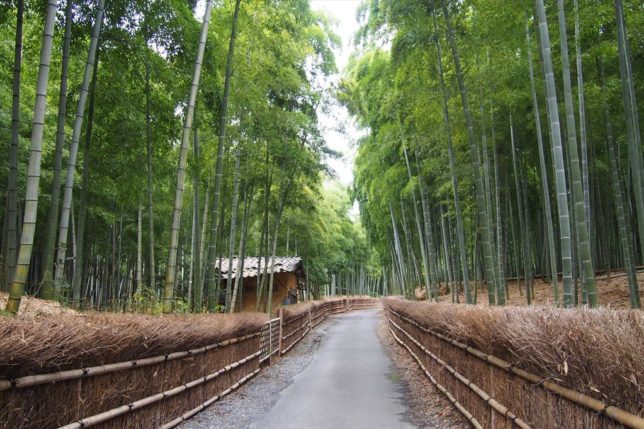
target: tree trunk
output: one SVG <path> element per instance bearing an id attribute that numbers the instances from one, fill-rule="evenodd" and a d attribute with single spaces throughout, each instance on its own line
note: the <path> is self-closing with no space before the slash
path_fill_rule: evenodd
<path id="1" fill-rule="evenodd" d="M 6 306 L 6 311 L 17 315 L 27 279 L 32 252 L 36 222 L 39 190 L 42 146 L 46 108 L 48 81 L 57 6 L 57 0 L 48 0 L 43 35 L 43 41 L 41 49 L 31 136 L 30 157 L 29 161 L 25 203 L 25 211 L 17 261 L 11 284 L 9 288 L 9 296 Z"/>
<path id="2" fill-rule="evenodd" d="M 632 186 L 634 194 L 635 209 L 637 220 L 641 257 L 644 257 L 644 178 L 642 161 L 641 142 L 636 96 L 626 28 L 622 0 L 615 0 L 615 6 L 617 30 L 617 38 L 620 74 L 622 87 L 622 97 L 626 122 L 626 130 L 628 149 L 628 156 L 630 165 Z"/>
<path id="3" fill-rule="evenodd" d="M 83 260 L 85 244 L 84 240 L 87 220 L 87 202 L 89 186 L 90 156 L 90 151 L 94 118 L 94 112 L 96 89 L 97 76 L 99 61 L 100 47 L 97 47 L 96 57 L 93 68 L 93 73 L 90 90 L 85 144 L 83 154 L 83 168 L 80 194 L 77 243 L 78 252 L 77 269 L 74 270 L 72 282 L 72 302 L 77 306 L 81 301 L 81 293 L 83 265 Z"/>
<path id="4" fill-rule="evenodd" d="M 580 24 L 578 6 L 578 0 L 573 0 L 575 19 L 574 33 L 575 39 L 577 80 L 579 121 L 580 132 L 581 166 L 584 202 L 587 225 L 590 235 L 589 239 L 592 250 L 593 247 L 593 240 L 590 204 L 590 187 L 588 165 L 587 133 L 586 128 L 585 99 L 582 59 L 580 41 Z"/>
<path id="5" fill-rule="evenodd" d="M 428 298 L 435 293 L 432 286 L 434 283 L 431 278 L 431 272 L 434 271 L 430 264 L 430 260 L 428 257 L 425 244 L 426 243 L 425 236 L 418 211 L 417 202 L 415 191 L 412 188 L 412 202 L 414 210 L 414 216 L 418 234 L 419 244 L 424 270 L 423 268 L 426 294 Z M 408 174 L 409 181 L 412 182 L 413 178 L 408 155 L 404 140 L 403 142 L 403 151 Z M 426 205 L 421 193 L 422 206 L 424 222 L 427 227 L 428 213 L 425 213 Z M 420 171 L 419 173 L 418 181 L 421 182 Z"/>
<path id="6" fill-rule="evenodd" d="M 232 63 L 234 56 L 234 51 L 239 11 L 241 0 L 236 0 L 232 23 L 232 26 L 225 72 L 224 87 L 219 120 L 219 133 L 216 165 L 215 170 L 214 201 L 213 200 L 212 218 L 213 220 L 211 229 L 209 253 L 209 272 L 208 285 L 209 297 L 211 296 L 216 287 L 215 282 L 215 268 L 217 260 L 217 256 L 214 251 L 214 244 L 218 239 L 218 226 L 215 220 L 218 219 L 221 188 L 223 164 L 223 157 L 226 135 L 228 101 L 230 90 L 230 84 L 232 73 Z M 212 312 L 215 310 L 216 303 L 211 303 L 209 299 L 208 310 Z"/>
<path id="7" fill-rule="evenodd" d="M 149 287 L 154 291 L 156 286 L 155 265 L 155 250 L 154 246 L 155 242 L 154 225 L 153 194 L 153 145 L 151 135 L 151 118 L 150 95 L 151 90 L 150 85 L 151 72 L 150 69 L 150 49 L 148 45 L 151 37 L 148 23 L 149 13 L 147 6 L 148 2 L 146 1 L 146 7 L 144 20 L 146 41 L 145 84 L 146 122 L 146 130 L 147 190 L 148 245 L 149 277 Z"/>
<path id="8" fill-rule="evenodd" d="M 7 202 L 5 220 L 6 234 L 3 238 L 3 254 L 5 266 L 5 278 L 0 284 L 0 290 L 5 290 L 13 280 L 13 276 L 16 266 L 18 216 L 17 212 L 18 208 L 17 187 L 20 114 L 20 86 L 22 61 L 24 0 L 19 0 L 17 6 L 16 29 L 13 76 L 12 99 L 11 140 L 9 158 L 9 169 L 7 191 Z"/>
<path id="9" fill-rule="evenodd" d="M 236 148 L 235 159 L 234 182 L 233 186 L 231 224 L 229 242 L 228 277 L 227 275 L 226 291 L 225 312 L 230 312 L 234 311 L 234 307 L 231 307 L 232 300 L 233 278 L 232 279 L 233 264 L 235 241 L 236 237 L 237 215 L 239 200 L 239 174 L 241 153 L 240 150 L 240 142 L 238 142 Z M 237 276 L 241 275 L 238 271 Z"/>
<path id="10" fill-rule="evenodd" d="M 550 124 L 551 140 L 555 173 L 555 180 L 557 196 L 557 204 L 559 219 L 559 229 L 562 263 L 562 278 L 564 293 L 564 306 L 569 307 L 574 304 L 572 277 L 572 251 L 570 218 L 568 207 L 568 200 L 563 149 L 560 127 L 559 116 L 549 35 L 543 0 L 535 0 L 538 21 L 540 44 L 542 53 L 548 115 Z"/>
<path id="11" fill-rule="evenodd" d="M 463 220 L 458 192 L 458 177 L 456 171 L 456 164 L 453 146 L 451 123 L 449 113 L 449 95 L 445 84 L 442 65 L 442 60 L 441 47 L 438 38 L 436 39 L 438 74 L 443 101 L 443 115 L 448 146 L 449 161 L 453 195 L 456 221 L 457 242 L 461 264 L 462 276 L 466 304 L 472 304 L 472 297 L 470 289 L 467 259 L 467 251 L 464 231 Z M 434 27 L 436 30 L 436 21 L 434 16 Z"/>
<path id="12" fill-rule="evenodd" d="M 71 30 L 73 17 L 72 12 L 73 0 L 68 0 L 65 11 L 65 27 L 63 47 L 57 123 L 56 137 L 51 196 L 51 203 L 48 212 L 45 244 L 43 254 L 43 299 L 54 299 L 53 267 L 56 238 L 56 233 L 60 208 L 60 194 L 63 148 L 65 144 L 65 133 L 67 94 L 68 73 L 70 54 Z"/>
<path id="13" fill-rule="evenodd" d="M 137 213 L 137 251 L 136 274 L 136 289 L 135 293 L 142 293 L 142 246 L 143 248 L 142 239 L 142 216 L 143 208 L 141 202 L 139 202 Z"/>
<path id="14" fill-rule="evenodd" d="M 572 199 L 574 203 L 575 227 L 578 255 L 583 271 L 581 273 L 584 289 L 587 295 L 588 303 L 591 308 L 597 307 L 598 302 L 590 244 L 590 237 L 584 201 L 584 193 L 579 160 L 571 83 L 565 17 L 563 0 L 557 0 L 561 50 L 565 108 L 566 112 L 566 125 L 568 145 L 568 155 L 570 159 L 571 169 L 570 173 L 572 193 Z"/>
<path id="15" fill-rule="evenodd" d="M 248 190 L 244 190 L 244 212 L 242 220 L 242 224 L 240 234 L 239 255 L 240 261 L 238 269 L 238 273 L 235 280 L 234 290 L 232 296 L 232 302 L 230 308 L 230 312 L 234 312 L 237 304 L 240 308 L 240 312 L 243 307 L 242 294 L 243 296 L 243 275 L 246 252 L 247 237 L 248 231 L 248 226 L 253 199 L 252 194 L 252 187 Z"/>
<path id="16" fill-rule="evenodd" d="M 515 183 L 515 188 L 518 212 L 519 224 L 520 231 L 519 236 L 521 243 L 523 270 L 525 284 L 527 303 L 529 305 L 531 304 L 530 281 L 531 276 L 529 248 L 528 245 L 527 230 L 525 222 L 522 189 L 521 184 L 520 171 L 517 160 L 517 150 L 515 146 L 514 129 L 511 115 L 510 117 L 510 128 L 511 138 L 512 158 Z"/>
<path id="17" fill-rule="evenodd" d="M 549 254 L 549 264 L 551 276 L 551 284 L 555 305 L 560 306 L 560 301 L 557 270 L 556 250 L 549 187 L 546 163 L 543 139 L 542 135 L 540 114 L 533 69 L 529 26 L 526 23 L 526 35 L 531 91 L 533 105 L 533 109 L 539 154 L 541 178 L 541 184 L 546 220 L 546 226 Z"/>
<path id="18" fill-rule="evenodd" d="M 193 312 L 201 313 L 203 309 L 202 265 L 202 242 L 200 218 L 199 216 L 200 208 L 201 159 L 198 135 L 197 116 L 195 116 L 195 120 L 193 144 L 194 159 L 195 169 L 193 181 L 193 189 L 194 193 L 193 202 L 193 240 L 191 260 L 192 269 L 191 270 L 193 290 L 193 300 L 188 302 Z M 206 208 L 207 206 L 207 192 L 206 194 Z"/>
<path id="19" fill-rule="evenodd" d="M 266 313 L 270 315 L 272 312 L 272 300 L 274 281 L 276 252 L 277 250 L 278 235 L 281 218 L 288 194 L 290 186 L 287 186 L 282 192 L 275 217 L 272 237 L 271 252 L 270 251 L 271 256 L 270 263 L 272 264 L 268 288 L 268 292 L 266 304 Z"/>
<path id="20" fill-rule="evenodd" d="M 637 309 L 641 307 L 638 282 L 634 255 L 633 234 L 631 228 L 630 210 L 626 208 L 622 189 L 623 189 L 619 176 L 619 171 L 618 159 L 616 154 L 611 121 L 605 98 L 602 103 L 604 112 L 604 117 L 606 128 L 606 138 L 610 164 L 612 188 L 614 196 L 615 210 L 618 225 L 620 246 L 622 250 L 624 259 L 624 266 L 627 274 L 631 308 Z M 604 74 L 602 65 L 600 64 L 601 89 L 604 93 Z"/>
<path id="21" fill-rule="evenodd" d="M 493 256 L 492 260 L 495 264 L 492 268 L 494 272 L 496 280 L 496 287 L 490 288 L 488 283 L 488 301 L 501 305 L 505 305 L 505 292 L 501 277 L 499 270 L 499 263 L 498 244 L 495 239 L 495 235 L 494 209 L 492 203 L 492 188 L 491 179 L 492 175 L 490 171 L 489 162 L 489 153 L 487 143 L 487 134 L 485 124 L 485 112 L 482 104 L 481 106 L 482 140 L 483 168 L 485 195 L 486 210 L 489 218 L 489 225 L 492 231 L 490 235 Z M 500 237 L 496 237 L 498 240 Z"/>
<path id="22" fill-rule="evenodd" d="M 208 33 L 208 28 L 213 4 L 211 0 L 207 1 L 202 25 L 190 92 L 183 129 L 180 149 L 175 198 L 172 221 L 172 225 L 168 259 L 165 275 L 163 298 L 163 313 L 169 313 L 173 311 L 174 295 L 175 271 L 177 257 L 177 250 L 179 239 L 179 230 L 181 222 L 181 218 L 187 161 L 187 157 L 190 137 L 192 133 L 192 126 L 196 101 L 201 74 L 202 64 Z"/>
<path id="23" fill-rule="evenodd" d="M 56 258 L 54 293 L 56 297 L 59 297 L 64 279 L 64 275 L 70 212 L 71 211 L 74 177 L 76 168 L 77 157 L 80 139 L 91 76 L 93 72 L 97 49 L 104 13 L 104 8 L 105 0 L 99 0 L 98 4 L 86 63 L 76 112 L 69 154 L 64 193 L 63 198 L 58 240 L 57 259 Z"/>
<path id="24" fill-rule="evenodd" d="M 477 206 L 479 214 L 486 273 L 488 285 L 488 292 L 491 300 L 489 304 L 495 304 L 496 275 L 495 274 L 495 253 L 493 247 L 493 236 L 490 217 L 486 209 L 485 190 L 484 180 L 481 176 L 481 162 L 476 140 L 471 112 L 469 106 L 467 91 L 465 86 L 463 72 L 461 67 L 460 56 L 457 48 L 451 23 L 449 18 L 449 14 L 445 0 L 441 0 L 443 12 L 447 27 L 447 37 L 452 53 L 465 119 L 470 150 L 472 158 L 477 198 Z"/>

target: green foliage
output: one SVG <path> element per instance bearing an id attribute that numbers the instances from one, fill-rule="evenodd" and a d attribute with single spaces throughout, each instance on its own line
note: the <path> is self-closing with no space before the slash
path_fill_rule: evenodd
<path id="1" fill-rule="evenodd" d="M 480 231 L 474 187 L 474 174 L 453 59 L 447 43 L 445 22 L 441 8 L 442 1 L 375 0 L 364 2 L 360 12 L 362 26 L 356 37 L 362 49 L 351 61 L 336 94 L 365 132 L 358 143 L 353 194 L 360 204 L 361 216 L 370 245 L 376 249 L 384 265 L 392 264 L 391 245 L 393 237 L 389 205 L 393 206 L 401 232 L 403 206 L 409 218 L 413 212 L 411 192 L 419 192 L 419 184 L 425 184 L 429 193 L 435 240 L 439 244 L 442 236 L 439 213 L 445 211 L 454 228 L 454 208 L 450 170 L 448 166 L 447 138 L 443 115 L 443 100 L 438 78 L 436 41 L 442 45 L 442 61 L 449 98 L 449 110 L 467 247 L 470 255 L 477 247 Z M 478 150 L 482 151 L 482 136 L 486 136 L 490 161 L 495 149 L 499 165 L 502 219 L 505 224 L 505 244 L 510 246 L 510 209 L 518 226 L 511 162 L 509 116 L 514 120 L 522 185 L 527 199 L 526 219 L 531 240 L 530 257 L 538 272 L 546 272 L 542 234 L 543 210 L 535 125 L 528 74 L 527 49 L 533 50 L 533 58 L 539 58 L 535 46 L 526 46 L 525 27 L 527 20 L 534 34 L 533 1 L 524 0 L 511 4 L 494 0 L 446 1 L 464 71 L 464 80 L 472 113 Z M 626 179 L 627 151 L 617 54 L 615 14 L 613 2 L 580 1 L 580 38 L 586 99 L 586 110 L 590 163 L 591 201 L 596 267 L 619 266 L 621 259 L 607 256 L 619 251 L 604 240 L 614 240 L 613 196 L 609 181 L 603 179 L 609 167 L 605 146 L 606 131 L 601 101 L 608 101 L 613 122 L 619 125 L 621 177 Z M 624 1 L 637 97 L 641 108 L 644 95 L 642 83 L 642 8 L 636 1 Z M 547 10 L 555 63 L 555 75 L 558 83 L 561 77 L 556 6 Z M 537 89 L 542 109 L 542 124 L 547 124 L 541 70 L 536 62 Z M 574 46 L 572 2 L 566 2 L 570 44 Z M 412 180 L 408 177 L 402 151 L 404 141 L 412 161 Z M 605 94 L 600 92 L 599 61 L 605 66 L 607 82 Z M 420 255 L 416 231 L 410 239 L 414 254 Z M 516 257 L 510 248 L 506 264 L 512 266 Z M 545 143 L 550 147 L 548 129 L 544 126 Z M 548 149 L 545 155 L 550 166 L 552 151 Z M 551 184 L 552 201 L 556 195 Z M 574 66 L 574 48 L 570 60 Z M 493 189 L 495 177 L 489 177 Z M 613 226 L 605 228 L 605 221 Z"/>

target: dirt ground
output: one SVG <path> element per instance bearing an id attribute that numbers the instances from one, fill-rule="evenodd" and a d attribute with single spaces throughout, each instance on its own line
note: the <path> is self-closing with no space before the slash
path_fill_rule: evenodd
<path id="1" fill-rule="evenodd" d="M 30 315 L 34 316 L 41 315 L 74 314 L 78 312 L 62 306 L 56 302 L 47 301 L 32 297 L 24 296 L 21 301 L 18 315 Z M 8 293 L 0 292 L 0 309 L 4 309 L 8 298 Z"/>
<path id="2" fill-rule="evenodd" d="M 411 412 L 411 420 L 419 429 L 464 429 L 470 427 L 465 419 L 430 381 L 422 372 L 415 360 L 411 357 L 407 351 L 396 342 L 388 328 L 386 318 L 382 312 L 377 334 L 381 343 L 396 369 L 396 373 L 407 388 L 406 395 L 409 401 L 408 405 Z"/>
<path id="3" fill-rule="evenodd" d="M 620 309 L 630 309 L 630 300 L 628 288 L 628 281 L 624 271 L 614 271 L 608 274 L 597 275 L 596 280 L 600 305 Z M 551 285 L 547 281 L 540 279 L 533 279 L 533 305 L 552 305 L 554 301 Z M 521 306 L 527 304 L 524 281 L 508 280 L 508 293 L 507 304 Z M 487 288 L 482 284 L 478 285 L 477 304 L 488 305 Z M 644 271 L 638 273 L 639 292 L 641 301 L 644 302 Z M 448 292 L 446 286 L 442 283 L 441 288 L 442 293 L 440 297 L 440 302 L 451 302 L 451 296 Z M 425 300 L 425 289 L 416 288 L 416 299 Z M 465 302 L 462 290 L 459 294 L 459 302 Z M 559 280 L 560 297 L 562 293 L 561 278 Z M 474 281 L 471 285 L 474 291 Z"/>

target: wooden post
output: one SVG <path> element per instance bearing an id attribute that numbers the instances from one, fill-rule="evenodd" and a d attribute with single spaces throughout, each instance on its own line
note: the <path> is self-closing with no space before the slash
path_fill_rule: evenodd
<path id="1" fill-rule="evenodd" d="M 279 321 L 279 343 L 278 341 L 280 354 L 282 353 L 282 349 L 283 325 L 283 308 L 280 308 L 278 313 Z"/>
<path id="2" fill-rule="evenodd" d="M 273 343 L 272 342 L 272 337 L 273 333 L 272 332 L 272 319 L 268 321 L 269 335 L 268 337 L 269 343 L 268 347 L 269 351 L 269 365 L 272 365 L 272 351 L 273 353 L 272 347 Z"/>

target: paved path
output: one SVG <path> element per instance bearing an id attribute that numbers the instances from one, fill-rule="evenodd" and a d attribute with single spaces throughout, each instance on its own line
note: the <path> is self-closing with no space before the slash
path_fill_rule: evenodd
<path id="1" fill-rule="evenodd" d="M 342 429 L 415 428 L 406 418 L 408 411 L 404 403 L 403 387 L 396 377 L 390 362 L 375 333 L 379 322 L 378 310 L 364 310 L 338 316 L 337 322 L 330 327 L 310 365 L 293 379 L 293 383 L 281 392 L 278 400 L 272 409 L 252 425 L 252 429 L 316 429 L 325 428 Z"/>

